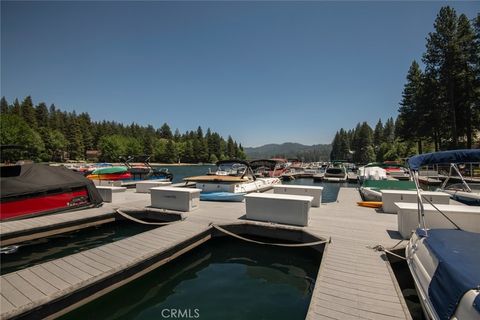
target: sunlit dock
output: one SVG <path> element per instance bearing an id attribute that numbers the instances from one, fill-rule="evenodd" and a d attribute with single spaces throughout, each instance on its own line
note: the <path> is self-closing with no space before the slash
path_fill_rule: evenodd
<path id="1" fill-rule="evenodd" d="M 361 199 L 357 190 L 352 188 L 341 188 L 336 202 L 310 208 L 311 221 L 308 227 L 297 227 L 245 220 L 245 203 L 202 202 L 197 210 L 181 214 L 179 221 L 118 241 L 72 255 L 1 276 L 1 319 L 18 319 L 29 318 L 34 314 L 38 318 L 59 316 L 152 270 L 211 238 L 216 232 L 211 225 L 246 225 L 267 226 L 265 233 L 291 234 L 291 240 L 306 242 L 315 239 L 331 239 L 324 252 L 307 316 L 308 319 L 409 319 L 411 318 L 385 255 L 368 248 L 379 244 L 389 248 L 398 243 L 400 236 L 397 231 L 397 215 L 379 213 L 373 209 L 358 207 L 355 203 Z M 42 231 L 44 227 L 84 219 L 114 219 L 114 208 L 121 208 L 141 211 L 150 205 L 150 195 L 126 191 L 120 201 L 99 208 L 2 223 L 1 228 L 2 237 L 13 239 L 12 234 L 31 235 Z M 148 214 L 161 216 L 160 211 Z"/>

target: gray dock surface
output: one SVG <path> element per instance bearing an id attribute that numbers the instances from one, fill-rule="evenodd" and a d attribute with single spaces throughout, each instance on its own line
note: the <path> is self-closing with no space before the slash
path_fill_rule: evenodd
<path id="1" fill-rule="evenodd" d="M 355 203 L 361 200 L 357 190 L 352 188 L 341 188 L 337 202 L 325 204 L 318 208 L 311 208 L 310 213 L 311 218 L 310 225 L 304 228 L 290 227 L 297 229 L 301 229 L 321 238 L 331 238 L 332 242 L 327 247 L 322 260 L 308 312 L 307 319 L 411 319 L 391 273 L 389 266 L 382 254 L 366 247 L 381 244 L 386 247 L 390 247 L 398 243 L 400 236 L 397 232 L 397 215 L 378 213 L 373 209 L 360 207 Z M 0 285 L 1 319 L 7 319 L 24 313 L 94 285 L 140 263 L 178 246 L 193 237 L 201 235 L 210 228 L 209 223 L 222 225 L 244 223 L 273 226 L 269 223 L 251 222 L 244 219 L 245 211 L 245 203 L 201 202 L 200 209 L 184 214 L 186 219 L 136 235 L 135 236 L 59 259 L 1 276 Z M 97 214 L 102 214 L 116 207 L 140 209 L 150 204 L 150 195 L 126 192 L 122 201 L 104 206 Z M 26 220 L 14 221 L 0 224 L 2 233 L 48 222 L 54 224 L 67 218 L 65 213 L 36 218 L 34 222 Z M 152 266 L 152 268 L 170 261 L 163 259 Z M 86 211 L 79 211 L 70 214 L 82 215 Z"/>

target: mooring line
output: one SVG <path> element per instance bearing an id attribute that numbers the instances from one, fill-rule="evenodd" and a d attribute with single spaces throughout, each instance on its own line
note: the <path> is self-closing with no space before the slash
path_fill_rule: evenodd
<path id="1" fill-rule="evenodd" d="M 127 214 L 119 209 L 115 209 L 115 212 L 119 214 L 125 218 L 138 223 L 149 225 L 168 225 L 178 221 L 166 222 L 148 222 L 138 219 L 135 218 Z"/>
<path id="2" fill-rule="evenodd" d="M 371 247 L 372 246 L 367 246 L 367 248 L 373 249 L 373 250 L 387 253 L 401 259 L 406 260 L 407 260 L 406 258 L 392 252 L 390 250 L 394 249 L 397 246 L 402 242 L 406 240 L 401 240 L 401 241 L 396 244 L 396 245 L 389 249 L 386 249 L 384 246 L 380 245 L 381 244 Z"/>
<path id="3" fill-rule="evenodd" d="M 226 234 L 241 240 L 249 242 L 263 245 L 267 245 L 285 247 L 302 247 L 318 245 L 328 243 L 332 242 L 330 237 L 329 240 L 327 240 L 320 241 L 305 243 L 288 244 L 280 243 L 272 243 L 264 242 L 246 238 L 244 237 L 231 232 L 219 226 L 212 223 L 210 223 L 210 226 Z"/>

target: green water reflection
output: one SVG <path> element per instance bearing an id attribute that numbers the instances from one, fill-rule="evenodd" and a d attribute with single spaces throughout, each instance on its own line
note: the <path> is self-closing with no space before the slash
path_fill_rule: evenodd
<path id="1" fill-rule="evenodd" d="M 282 248 L 262 246 L 239 241 L 231 238 L 219 238 L 211 240 L 174 261 L 66 315 L 62 319 L 172 319 L 172 310 L 186 312 L 179 318 L 186 319 L 305 319 L 321 257 L 318 252 L 305 248 Z"/>

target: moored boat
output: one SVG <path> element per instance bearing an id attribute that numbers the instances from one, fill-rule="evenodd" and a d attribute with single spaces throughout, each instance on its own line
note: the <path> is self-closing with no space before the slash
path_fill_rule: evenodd
<path id="1" fill-rule="evenodd" d="M 424 217 L 424 210 L 422 197 L 418 187 L 418 170 L 423 165 L 480 161 L 480 150 L 455 150 L 421 155 L 412 157 L 408 161 L 410 169 L 414 172 L 414 178 L 417 188 L 419 228 L 412 235 L 406 248 L 406 260 L 415 283 L 424 312 L 428 319 L 464 319 L 471 320 L 480 318 L 480 290 L 478 286 L 480 282 L 480 249 L 480 234 L 463 230 L 455 224 L 454 216 L 447 217 L 441 210 L 436 211 L 450 221 L 453 227 L 449 229 L 428 229 Z"/>
<path id="2" fill-rule="evenodd" d="M 0 203 L 0 220 L 6 220 L 24 218 L 51 213 L 97 206 L 102 205 L 102 199 L 92 182 L 81 175 L 61 166 L 56 167 L 39 164 L 24 164 L 26 165 L 1 166 L 0 191 L 1 196 Z"/>
<path id="3" fill-rule="evenodd" d="M 337 162 L 333 162 L 325 171 L 323 179 L 324 181 L 335 182 L 342 182 L 346 181 L 348 177 L 346 167 L 342 164 L 344 163 Z"/>
<path id="4" fill-rule="evenodd" d="M 217 170 L 213 173 L 201 176 L 196 176 L 184 178 L 184 182 L 194 182 L 196 188 L 200 188 L 202 191 L 201 195 L 208 193 L 208 196 L 203 195 L 204 200 L 208 197 L 210 201 L 230 201 L 242 201 L 244 198 L 236 195 L 254 192 L 261 192 L 271 189 L 275 185 L 281 183 L 280 179 L 275 177 L 261 178 L 255 176 L 248 162 L 240 160 L 226 160 L 217 162 Z M 226 196 L 230 193 L 230 199 Z"/>
<path id="5" fill-rule="evenodd" d="M 104 167 L 93 170 L 91 174 L 87 175 L 87 178 L 93 180 L 112 180 L 110 181 L 124 180 L 132 178 L 132 173 L 128 172 L 128 168 L 125 166 L 113 166 L 111 167 Z"/>
<path id="6" fill-rule="evenodd" d="M 450 165 L 449 174 L 442 184 L 439 190 L 444 192 L 450 194 L 451 198 L 457 201 L 470 205 L 480 206 L 480 184 L 470 184 L 465 180 L 456 163 L 451 163 Z M 448 183 L 452 177 L 453 172 L 457 173 L 458 177 L 454 178 L 458 179 L 462 182 L 448 185 Z"/>
<path id="7" fill-rule="evenodd" d="M 416 190 L 415 182 L 411 181 L 387 180 L 364 180 L 361 187 L 359 189 L 362 199 L 366 201 L 382 201 L 382 197 L 381 190 Z"/>
<path id="8" fill-rule="evenodd" d="M 287 172 L 287 167 L 286 165 L 287 161 L 283 159 L 259 159 L 257 160 L 253 160 L 249 162 L 250 166 L 253 171 L 255 176 L 260 177 L 280 177 Z"/>

